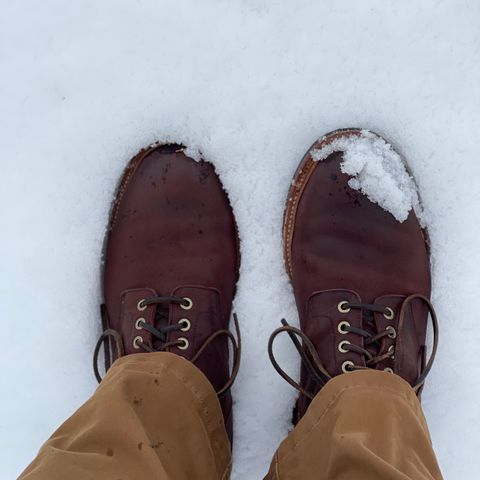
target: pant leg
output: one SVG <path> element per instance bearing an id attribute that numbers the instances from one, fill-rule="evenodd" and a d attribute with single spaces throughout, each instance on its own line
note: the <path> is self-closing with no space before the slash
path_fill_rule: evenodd
<path id="1" fill-rule="evenodd" d="M 170 353 L 161 352 L 126 356 L 116 361 L 92 397 L 58 429 L 40 450 L 37 457 L 19 478 L 23 480 L 136 480 L 140 479 L 159 480 L 225 479 L 229 477 L 231 463 L 230 444 L 225 430 L 221 408 L 214 390 L 203 373 L 185 359 Z"/>
<path id="2" fill-rule="evenodd" d="M 339 376 L 329 381 L 312 402 L 306 414 L 280 446 L 273 459 L 266 480 L 310 479 L 323 480 L 429 480 L 442 478 L 433 450 L 427 426 L 419 401 L 410 386 L 400 377 L 384 372 L 370 370 L 353 372 Z"/>

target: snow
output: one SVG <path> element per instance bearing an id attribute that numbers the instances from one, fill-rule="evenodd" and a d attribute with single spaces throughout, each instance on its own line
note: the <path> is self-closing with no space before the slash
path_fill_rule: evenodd
<path id="1" fill-rule="evenodd" d="M 298 162 L 315 139 L 336 128 L 357 127 L 374 131 L 388 139 L 406 160 L 418 184 L 431 239 L 435 306 L 440 320 L 440 348 L 423 394 L 423 404 L 444 478 L 475 479 L 480 468 L 478 426 L 480 422 L 480 364 L 476 351 L 480 336 L 476 303 L 479 292 L 480 122 L 480 3 L 472 0 L 363 0 L 325 1 L 237 0 L 81 0 L 3 1 L 0 16 L 0 135 L 1 155 L 0 318 L 2 323 L 0 423 L 0 478 L 13 478 L 24 468 L 50 433 L 94 392 L 95 382 L 91 365 L 93 346 L 100 332 L 99 312 L 101 248 L 109 207 L 118 177 L 131 156 L 144 146 L 156 141 L 183 142 L 215 163 L 231 199 L 241 233 L 242 267 L 235 307 L 241 321 L 244 344 L 243 362 L 235 390 L 234 480 L 261 479 L 279 442 L 287 434 L 295 392 L 274 371 L 267 360 L 266 341 L 283 316 L 292 323 L 299 321 L 282 259 L 281 225 L 285 198 Z M 286 338 L 276 345 L 277 356 L 294 376 L 300 361 Z"/>
<path id="2" fill-rule="evenodd" d="M 400 222 L 404 222 L 413 208 L 422 222 L 423 218 L 416 187 L 414 180 L 408 173 L 406 165 L 400 156 L 386 140 L 367 130 L 362 130 L 359 135 L 345 134 L 330 141 L 330 137 L 322 138 L 318 147 L 312 150 L 311 155 L 315 161 L 323 161 L 334 152 L 342 151 L 341 171 L 351 176 L 348 184 L 352 189 L 359 190 L 371 200 L 393 215 Z"/>

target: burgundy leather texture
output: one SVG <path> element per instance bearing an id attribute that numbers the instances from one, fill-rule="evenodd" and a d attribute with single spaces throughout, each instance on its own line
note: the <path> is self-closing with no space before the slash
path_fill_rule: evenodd
<path id="1" fill-rule="evenodd" d="M 379 331 L 388 326 L 397 327 L 398 313 L 404 298 L 414 292 L 430 297 L 430 269 L 427 243 L 415 213 L 411 211 L 406 221 L 402 223 L 358 191 L 351 189 L 348 184 L 349 176 L 340 171 L 342 152 L 335 152 L 323 161 L 314 162 L 309 150 L 299 167 L 289 194 L 285 219 L 285 256 L 287 269 L 290 275 L 300 319 L 300 326 L 314 344 L 325 367 L 332 376 L 342 374 L 341 364 L 348 359 L 358 365 L 365 365 L 364 356 L 355 352 L 340 353 L 338 346 L 344 339 L 363 347 L 363 337 L 352 333 L 342 333 L 337 329 L 340 322 L 345 321 L 360 328 L 364 326 L 365 312 L 353 308 L 346 314 L 338 310 L 339 302 L 346 301 L 381 305 L 391 307 L 395 314 L 394 319 L 388 319 L 381 313 L 369 312 Z M 427 309 L 420 303 L 414 303 L 406 314 L 407 325 L 399 338 L 394 360 L 388 359 L 377 365 L 377 369 L 391 368 L 412 384 L 419 375 L 424 356 L 427 316 Z M 302 366 L 301 384 L 311 390 L 315 388 L 306 371 Z M 298 403 L 297 421 L 311 402 L 303 396 Z M 382 339 L 381 349 L 386 352 L 395 340 L 388 337 Z M 311 149 L 320 147 L 316 143 Z"/>
<path id="2" fill-rule="evenodd" d="M 185 351 L 173 345 L 167 349 L 190 360 L 208 337 L 218 330 L 228 329 L 239 264 L 238 236 L 231 205 L 211 162 L 189 159 L 179 145 L 155 146 L 142 151 L 129 164 L 121 180 L 112 210 L 105 250 L 104 281 L 104 296 L 108 318 L 108 327 L 121 333 L 126 354 L 145 352 L 134 347 L 134 338 L 140 335 L 146 345 L 156 348 L 158 341 L 148 331 L 134 327 L 139 318 L 153 326 L 158 322 L 156 305 L 150 305 L 142 310 L 138 309 L 138 302 L 148 297 L 163 296 L 177 296 L 191 298 L 192 306 L 189 310 L 174 302 L 168 306 L 166 323 L 173 325 L 186 318 L 192 327 L 187 331 L 168 332 L 167 342 L 183 337 L 189 342 Z M 229 379 L 229 359 L 227 340 L 224 335 L 215 338 L 202 354 L 196 363 L 218 391 Z M 231 397 L 229 391 L 221 399 L 227 428 L 231 429 Z"/>

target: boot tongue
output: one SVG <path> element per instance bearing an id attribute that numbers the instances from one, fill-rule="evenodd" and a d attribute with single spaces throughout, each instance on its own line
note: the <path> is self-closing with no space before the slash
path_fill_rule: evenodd
<path id="1" fill-rule="evenodd" d="M 373 338 L 378 332 L 377 326 L 375 320 L 374 314 L 372 311 L 364 310 L 362 312 L 362 323 L 363 329 L 369 333 Z M 381 348 L 381 342 L 376 342 L 364 347 L 372 354 L 372 356 L 376 356 L 380 354 Z"/>
<path id="2" fill-rule="evenodd" d="M 159 330 L 163 327 L 169 324 L 169 304 L 158 304 L 156 309 L 155 314 L 154 326 Z M 154 337 L 153 340 L 153 349 L 160 350 L 166 341 L 167 334 L 165 334 L 165 338 L 161 339 Z"/>

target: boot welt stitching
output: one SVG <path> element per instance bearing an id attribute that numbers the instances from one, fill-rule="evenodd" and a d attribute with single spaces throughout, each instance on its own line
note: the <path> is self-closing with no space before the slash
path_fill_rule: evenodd
<path id="1" fill-rule="evenodd" d="M 299 171 L 294 175 L 293 184 L 289 190 L 287 204 L 287 217 L 284 223 L 284 256 L 289 277 L 292 277 L 291 244 L 293 239 L 293 224 L 296 217 L 297 206 L 309 179 L 319 162 L 313 160 L 311 154 L 312 150 L 321 148 L 325 145 L 327 145 L 339 137 L 346 137 L 359 134 L 359 131 L 355 129 L 342 129 L 336 130 L 325 136 L 320 140 L 314 143 L 305 155 L 301 162 Z"/>

